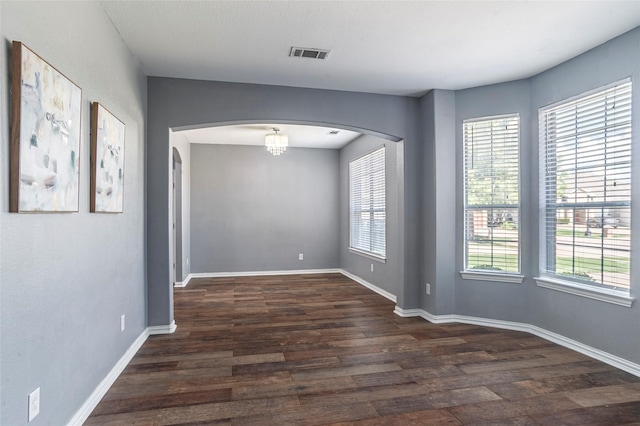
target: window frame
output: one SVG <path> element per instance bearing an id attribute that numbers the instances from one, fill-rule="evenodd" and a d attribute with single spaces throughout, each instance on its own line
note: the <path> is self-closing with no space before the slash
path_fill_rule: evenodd
<path id="1" fill-rule="evenodd" d="M 539 230 L 539 276 L 534 278 L 538 286 L 615 304 L 630 307 L 635 299 L 631 297 L 632 269 L 632 259 L 630 254 L 629 267 L 629 288 L 625 291 L 612 284 L 606 284 L 603 276 L 603 283 L 587 281 L 563 275 L 555 271 L 550 271 L 549 256 L 556 252 L 555 243 L 558 237 L 557 230 L 552 239 L 547 239 L 549 231 L 547 224 L 548 218 L 553 214 L 557 218 L 558 211 L 562 209 L 573 209 L 582 208 L 580 203 L 576 202 L 570 203 L 554 203 L 553 210 L 549 210 L 548 193 L 548 141 L 547 132 L 543 131 L 547 118 L 547 114 L 552 110 L 585 100 L 595 95 L 602 94 L 616 87 L 629 84 L 629 102 L 633 103 L 633 87 L 631 78 L 626 78 L 550 104 L 538 109 L 539 169 L 539 201 L 540 205 Z M 628 129 L 630 133 L 629 153 L 629 172 L 627 177 L 632 186 L 633 172 L 633 143 L 634 139 L 633 128 L 633 104 L 630 107 Z M 630 190 L 627 202 L 613 202 L 609 201 L 593 202 L 593 195 L 586 209 L 608 209 L 611 202 L 629 208 L 629 216 L 631 216 L 632 190 Z M 585 167 L 584 162 L 593 161 L 593 157 L 589 157 L 574 165 L 575 173 Z M 598 248 L 602 253 L 605 249 L 603 241 Z M 629 245 L 633 239 L 630 226 Z M 557 174 L 557 164 L 552 172 Z M 557 188 L 557 178 L 553 186 Z M 603 193 L 607 192 L 603 184 Z M 572 241 L 572 248 L 576 243 Z M 575 130 L 576 135 L 580 130 Z"/>
<path id="2" fill-rule="evenodd" d="M 522 272 L 522 232 L 521 228 L 522 206 L 521 153 L 521 141 L 522 129 L 520 112 L 511 113 L 466 119 L 462 121 L 462 184 L 463 206 L 462 210 L 463 224 L 463 270 L 459 272 L 463 279 L 512 283 L 522 283 L 524 276 Z M 487 122 L 513 119 L 517 119 L 517 191 L 518 197 L 517 206 L 502 204 L 480 205 L 473 207 L 468 204 L 467 171 L 467 148 L 466 125 L 480 122 Z M 517 209 L 517 240 L 518 271 L 501 271 L 486 269 L 475 269 L 469 268 L 469 247 L 467 211 L 482 207 L 490 208 L 494 205 L 497 210 Z M 491 164 L 495 159 L 491 157 Z"/>
<path id="3" fill-rule="evenodd" d="M 349 244 L 348 248 L 349 252 L 363 256 L 380 262 L 385 264 L 387 257 L 387 223 L 388 219 L 387 208 L 387 189 L 386 146 L 383 144 L 349 161 L 348 168 L 349 226 Z M 354 205 L 353 193 L 354 189 L 353 184 L 352 167 L 360 161 L 366 161 L 367 157 L 372 157 L 381 153 L 382 159 L 382 165 L 383 171 L 382 182 L 384 194 L 384 231 L 383 235 L 384 239 L 382 245 L 384 249 L 384 253 L 379 253 L 363 247 L 354 246 Z M 371 216 L 376 213 L 380 213 L 380 209 L 376 209 L 374 205 L 372 200 L 366 208 L 358 210 L 359 214 L 368 212 Z M 375 245 L 373 237 L 373 230 L 370 224 L 369 228 L 370 238 L 370 248 Z M 368 175 L 369 179 L 374 179 L 371 175 L 372 171 Z"/>

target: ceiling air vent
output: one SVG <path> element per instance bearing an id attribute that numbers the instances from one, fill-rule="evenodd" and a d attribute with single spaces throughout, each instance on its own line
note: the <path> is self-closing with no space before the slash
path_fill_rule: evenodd
<path id="1" fill-rule="evenodd" d="M 308 48 L 292 47 L 289 56 L 292 57 L 306 58 L 319 59 L 323 60 L 327 58 L 327 57 L 330 52 L 330 50 L 317 49 L 313 48 Z"/>
<path id="2" fill-rule="evenodd" d="M 339 130 L 332 130 L 328 132 L 327 135 L 335 135 L 339 134 Z"/>

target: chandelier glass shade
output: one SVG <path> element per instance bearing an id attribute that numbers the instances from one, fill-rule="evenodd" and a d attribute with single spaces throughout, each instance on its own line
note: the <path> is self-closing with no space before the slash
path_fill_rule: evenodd
<path id="1" fill-rule="evenodd" d="M 265 139 L 265 143 L 267 150 L 275 156 L 279 155 L 286 151 L 288 144 L 288 136 L 283 134 L 279 134 L 279 129 L 274 129 L 274 133 L 266 135 Z"/>

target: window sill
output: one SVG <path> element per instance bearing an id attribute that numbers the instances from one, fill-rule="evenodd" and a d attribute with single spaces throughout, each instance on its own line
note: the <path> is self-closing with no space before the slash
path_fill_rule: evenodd
<path id="1" fill-rule="evenodd" d="M 595 288 L 590 286 L 548 277 L 535 277 L 534 279 L 538 286 L 575 295 L 593 299 L 626 307 L 631 307 L 635 299 L 631 297 L 626 293 L 619 291 L 602 288 Z"/>
<path id="2" fill-rule="evenodd" d="M 523 282 L 524 278 L 524 275 L 505 273 L 499 273 L 487 271 L 470 271 L 460 271 L 461 278 L 468 280 L 476 280 L 489 281 L 511 283 L 515 283 L 519 284 Z"/>
<path id="3" fill-rule="evenodd" d="M 386 258 L 384 257 L 379 256 L 372 253 L 367 252 L 359 250 L 352 248 L 348 248 L 349 252 L 355 254 L 371 259 L 377 261 L 381 263 L 386 263 Z"/>

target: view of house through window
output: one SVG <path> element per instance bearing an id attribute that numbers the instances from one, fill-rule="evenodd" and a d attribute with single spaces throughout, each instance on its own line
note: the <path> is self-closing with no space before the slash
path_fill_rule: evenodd
<path id="1" fill-rule="evenodd" d="M 384 259 L 386 255 L 386 222 L 385 159 L 385 146 L 382 147 L 349 163 L 350 215 L 350 249 L 358 251 Z"/>
<path id="2" fill-rule="evenodd" d="M 630 254 L 631 182 L 631 81 L 626 81 L 582 97 L 540 110 L 541 196 L 541 203 L 544 207 L 544 219 L 541 260 L 543 275 L 604 287 L 629 291 L 631 260 Z"/>
<path id="3" fill-rule="evenodd" d="M 465 270 L 479 270 L 516 273 L 520 270 L 519 249 L 519 115 L 514 115 L 503 116 L 464 121 L 463 127 L 464 137 L 464 206 L 465 246 Z"/>

